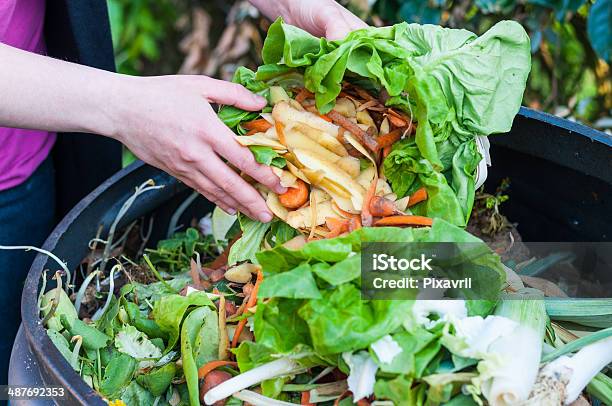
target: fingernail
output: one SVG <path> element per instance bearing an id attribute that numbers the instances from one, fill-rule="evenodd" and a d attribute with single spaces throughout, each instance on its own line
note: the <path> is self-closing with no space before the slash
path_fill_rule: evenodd
<path id="1" fill-rule="evenodd" d="M 282 186 L 277 186 L 276 189 L 276 193 L 281 194 L 285 193 L 287 190 L 287 188 Z"/>
<path id="2" fill-rule="evenodd" d="M 259 95 L 253 94 L 253 100 L 257 103 L 267 103 L 267 100 L 263 97 Z"/>
<path id="3" fill-rule="evenodd" d="M 272 220 L 272 216 L 270 213 L 266 212 L 261 212 L 258 217 L 259 217 L 260 221 L 264 222 L 266 223 L 271 221 Z"/>

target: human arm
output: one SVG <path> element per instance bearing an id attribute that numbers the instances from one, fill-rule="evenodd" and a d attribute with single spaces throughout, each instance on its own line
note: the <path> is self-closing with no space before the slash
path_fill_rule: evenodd
<path id="1" fill-rule="evenodd" d="M 136 77 L 117 74 L 29 53 L 0 43 L 0 126 L 5 126 L 63 132 L 88 132 L 115 138 L 127 146 L 142 160 L 175 176 L 227 211 L 239 210 L 251 217 L 268 222 L 272 215 L 258 192 L 223 162 L 223 158 L 261 183 L 279 192 L 285 191 L 270 168 L 256 163 L 250 151 L 236 142 L 230 129 L 221 124 L 209 102 L 234 105 L 247 110 L 259 110 L 266 104 L 264 98 L 254 95 L 239 85 L 202 76 L 180 76 Z"/>

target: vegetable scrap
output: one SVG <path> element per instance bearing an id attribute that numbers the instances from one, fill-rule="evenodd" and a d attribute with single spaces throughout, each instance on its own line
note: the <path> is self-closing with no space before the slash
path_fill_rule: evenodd
<path id="1" fill-rule="evenodd" d="M 544 291 L 526 287 L 517 273 L 503 265 L 497 252 L 487 249 L 480 259 L 480 266 L 467 272 L 486 279 L 491 300 L 368 300 L 362 299 L 360 257 L 363 242 L 481 242 L 464 229 L 474 204 L 476 168 L 481 159 L 474 137 L 508 131 L 519 107 L 530 63 L 529 39 L 519 24 L 502 20 L 479 38 L 468 31 L 405 23 L 389 27 L 359 29 L 340 41 L 326 41 L 278 20 L 271 25 L 263 50 L 264 64 L 255 72 L 239 67 L 234 80 L 268 99 L 269 105 L 257 113 L 223 105 L 218 116 L 236 132 L 236 141 L 251 150 L 257 161 L 272 168 L 288 192 L 277 194 L 253 182 L 276 218 L 267 224 L 215 210 L 205 231 L 192 228 L 174 234 L 143 253 L 121 244 L 110 271 L 105 270 L 113 238 L 95 240 L 77 295 L 63 289 L 59 272 L 57 287 L 41 293 L 39 310 L 49 337 L 76 372 L 110 404 L 143 405 L 379 405 L 567 405 L 583 395 L 595 404 L 612 403 L 612 381 L 606 368 L 612 360 L 612 320 L 609 300 L 591 305 L 544 301 Z M 132 241 L 130 227 L 120 241 Z M 574 328 L 582 323 L 591 331 Z"/>

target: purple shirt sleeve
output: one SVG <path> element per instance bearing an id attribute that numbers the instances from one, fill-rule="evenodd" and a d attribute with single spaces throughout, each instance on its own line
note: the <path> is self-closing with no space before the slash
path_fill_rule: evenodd
<path id="1" fill-rule="evenodd" d="M 17 129 L 0 127 L 0 190 L 5 190 L 17 186 L 26 180 L 47 157 L 55 141 L 55 134 L 44 131 Z M 46 53 L 43 35 L 45 8 L 45 0 L 0 0 L 0 42 L 28 51 L 42 54 Z"/>

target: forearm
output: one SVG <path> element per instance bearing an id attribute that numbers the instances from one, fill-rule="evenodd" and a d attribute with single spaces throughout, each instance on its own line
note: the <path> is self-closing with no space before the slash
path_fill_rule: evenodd
<path id="1" fill-rule="evenodd" d="M 113 114 L 120 90 L 127 80 L 124 76 L 23 51 L 0 43 L 0 126 L 69 132 L 86 132 L 112 136 L 116 134 L 115 122 Z"/>

